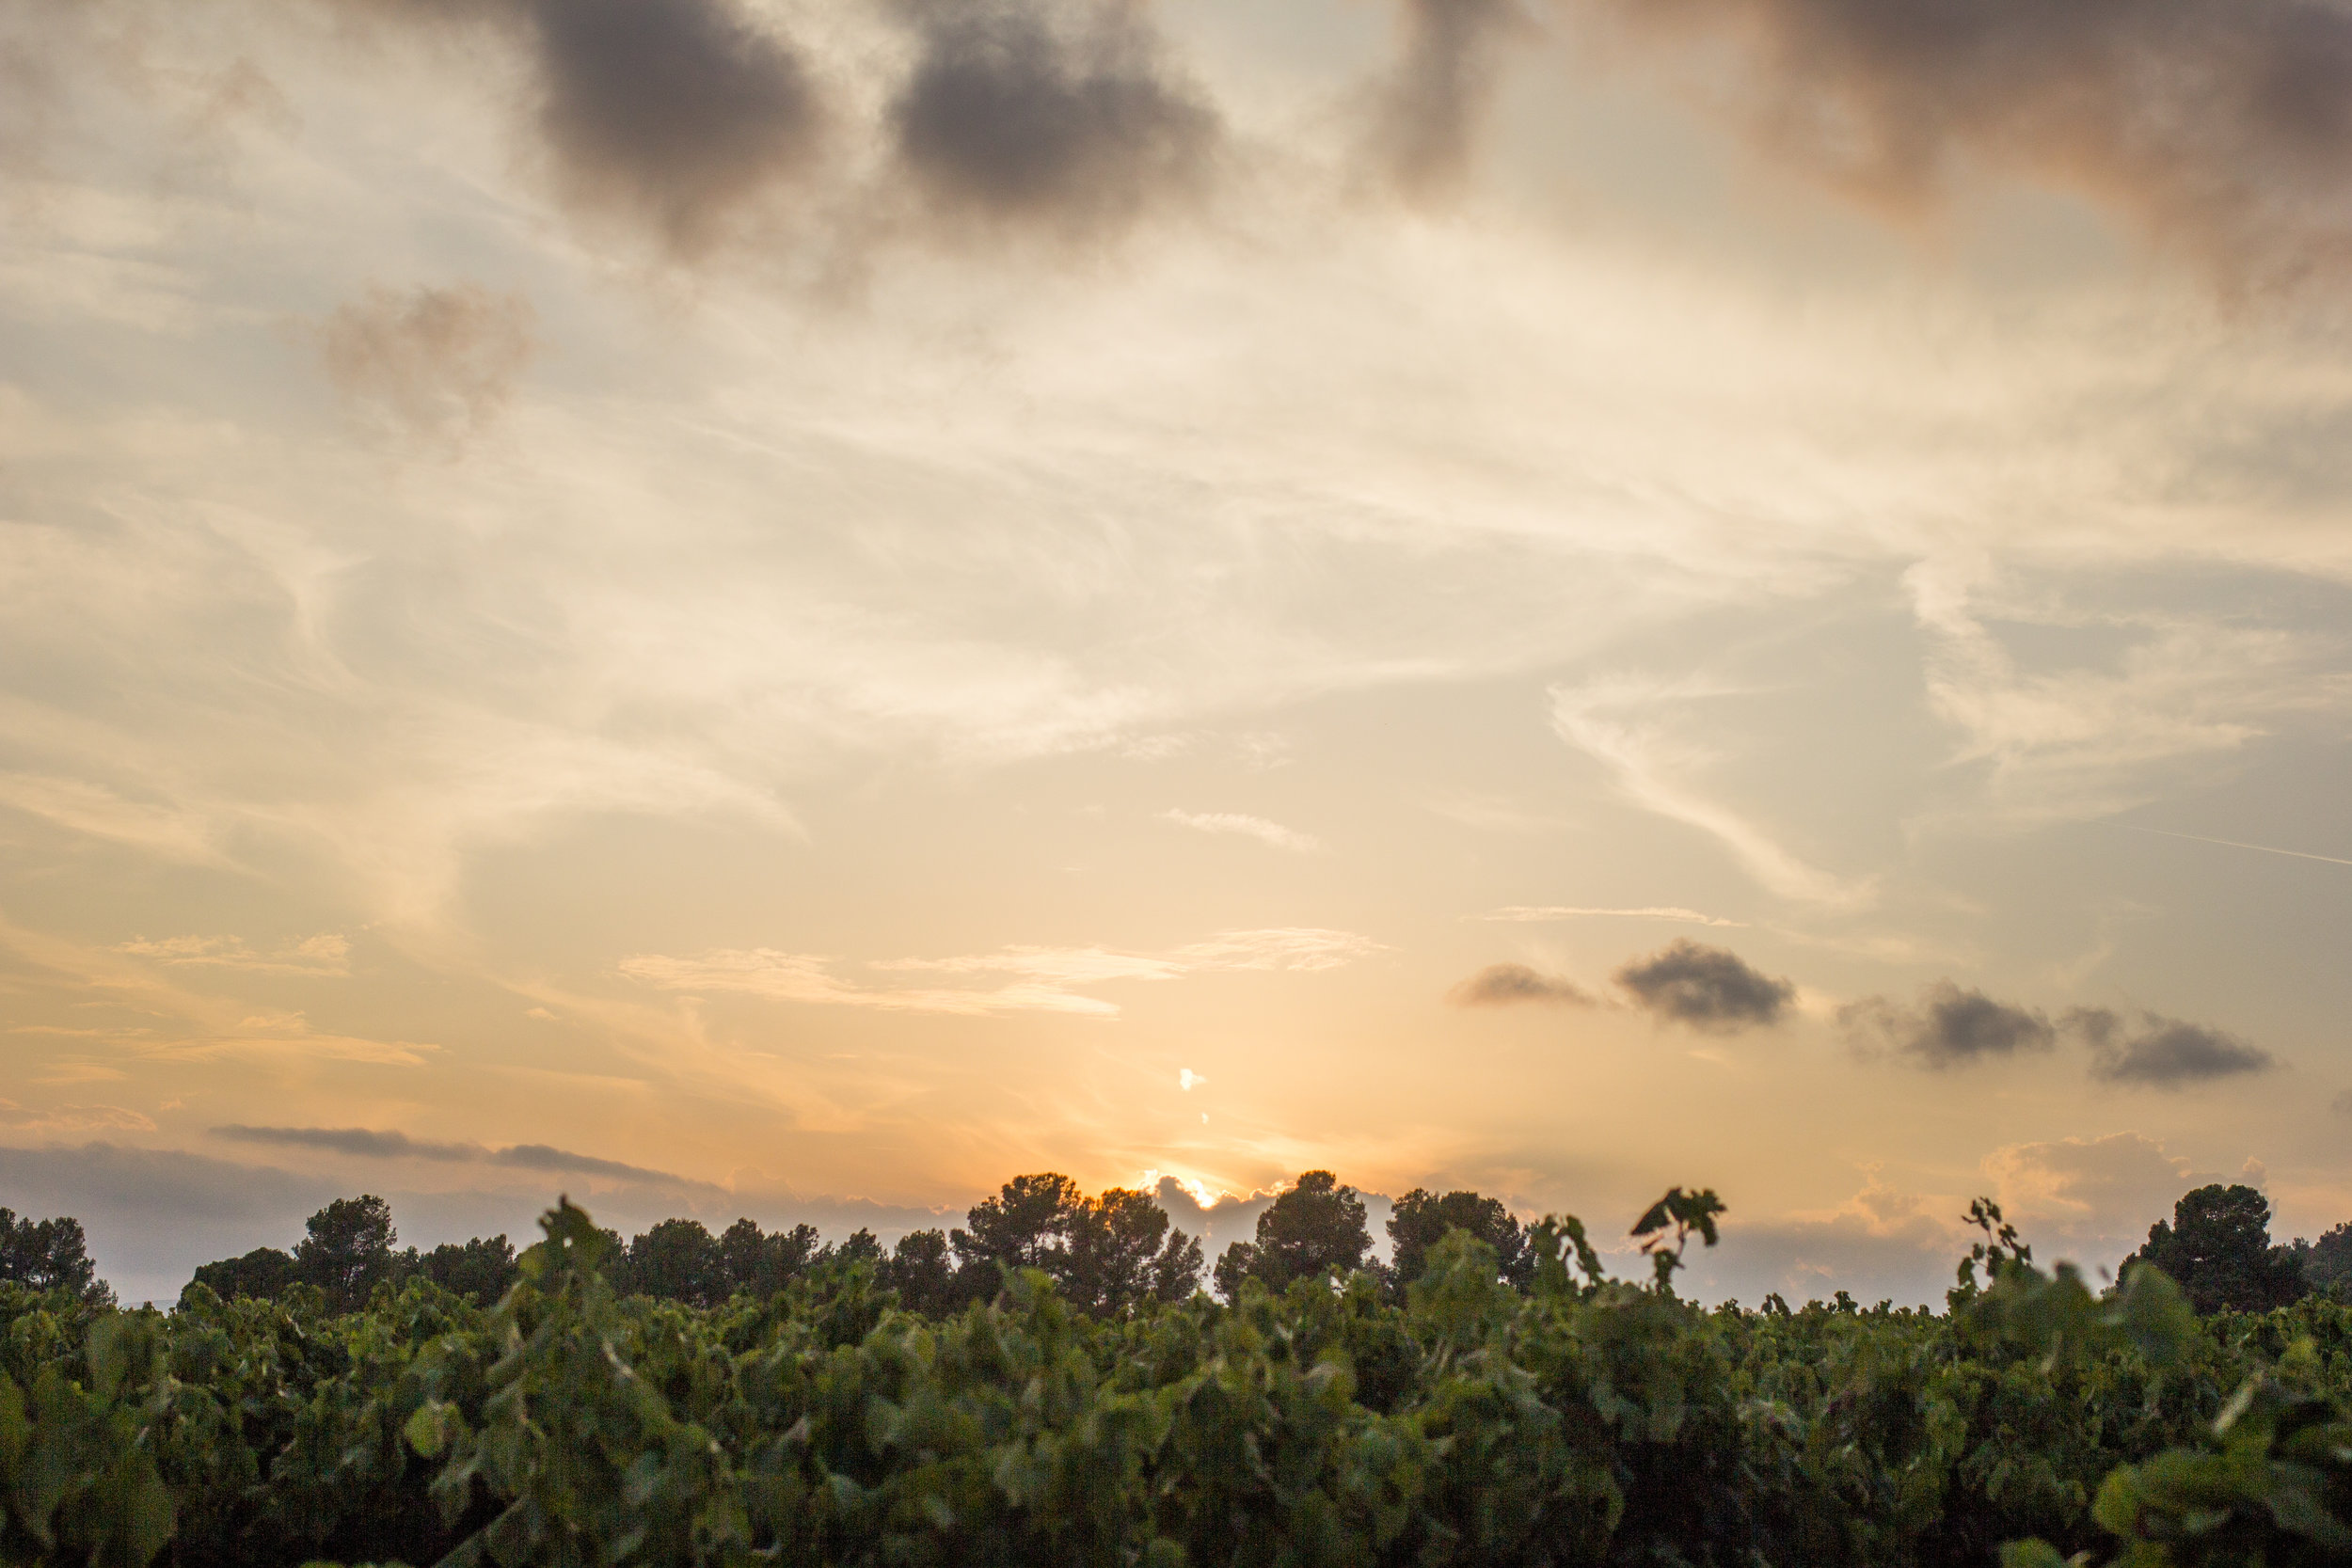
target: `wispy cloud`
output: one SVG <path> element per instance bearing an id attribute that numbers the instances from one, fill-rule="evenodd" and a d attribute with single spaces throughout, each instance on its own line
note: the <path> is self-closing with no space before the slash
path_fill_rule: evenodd
<path id="1" fill-rule="evenodd" d="M 378 286 L 341 307 L 318 327 L 319 348 L 330 380 L 355 412 L 424 441 L 452 448 L 490 424 L 513 394 L 515 384 L 532 354 L 532 311 L 527 299 L 468 284 L 397 292 Z"/>
<path id="2" fill-rule="evenodd" d="M 1339 967 L 1378 948 L 1378 944 L 1355 933 L 1308 927 L 1229 931 L 1160 954 L 1124 952 L 1104 947 L 1063 948 L 1020 945 L 984 954 L 873 960 L 865 967 L 883 973 L 1008 976 L 1004 984 L 987 987 L 894 987 L 862 983 L 834 973 L 835 958 L 771 949 L 719 950 L 693 957 L 634 955 L 620 960 L 619 971 L 631 979 L 675 991 L 738 991 L 787 1002 L 974 1016 L 1027 1011 L 1113 1017 L 1120 1006 L 1084 990 L 1115 982 L 1170 980 L 1198 972 L 1254 970 L 1318 971 Z"/>
<path id="3" fill-rule="evenodd" d="M 117 1060 L 162 1063 L 341 1061 L 399 1067 L 420 1067 L 443 1050 L 438 1044 L 406 1039 L 372 1037 L 313 1027 L 306 1013 L 195 990 L 178 984 L 169 973 L 176 965 L 156 958 L 244 956 L 241 943 L 208 949 L 205 939 L 170 939 L 164 942 L 99 948 L 44 933 L 0 916 L 0 952 L 24 966 L 41 986 L 72 999 L 72 1005 L 118 1020 L 81 1026 L 32 1026 L 81 1043 L 85 1051 L 112 1050 Z M 296 945 L 291 952 L 307 953 L 321 965 L 299 973 L 332 975 L 342 938 L 329 935 Z M 142 947 L 162 948 L 161 955 L 136 950 Z"/>
<path id="4" fill-rule="evenodd" d="M 1162 819 L 1205 833 L 1240 835 L 1254 838 L 1275 847 L 1295 852 L 1314 852 L 1323 847 L 1316 837 L 1262 817 L 1239 813 L 1194 813 L 1173 808 L 1160 814 Z"/>
<path id="5" fill-rule="evenodd" d="M 116 951 L 176 966 L 212 967 L 260 974 L 314 976 L 348 976 L 349 939 L 338 933 L 325 933 L 267 954 L 256 954 L 241 938 L 185 936 L 156 940 L 142 938 L 116 945 Z"/>
<path id="6" fill-rule="evenodd" d="M 1923 561 L 1905 575 L 1915 618 L 1930 641 L 1926 689 L 1934 713 L 1961 733 L 1953 762 L 1983 769 L 1983 791 L 1958 811 L 2020 827 L 2104 816 L 2154 800 L 2187 768 L 2226 758 L 2271 731 L 2285 715 L 2340 706 L 2347 692 L 2344 676 L 2324 667 L 2334 646 L 2284 629 L 2175 611 L 2108 615 L 2089 620 L 2125 640 L 2113 666 L 2081 665 L 2044 671 L 2025 670 L 1985 622 L 1998 612 L 2052 620 L 2062 612 L 2012 602 L 1992 567 L 1975 558 Z"/>
<path id="7" fill-rule="evenodd" d="M 358 1157 L 485 1164 L 544 1172 L 569 1173 L 698 1187 L 711 1185 L 662 1171 L 537 1144 L 491 1147 L 476 1143 L 419 1140 L 394 1130 L 258 1126 L 230 1123 L 211 1129 L 213 1135 L 230 1141 L 270 1147 L 305 1148 Z"/>
<path id="8" fill-rule="evenodd" d="M 1614 917 L 1660 920 L 1720 927 L 1747 928 L 1747 922 L 1709 915 L 1681 907 L 1607 908 L 1555 906 L 1508 906 L 1477 917 L 1484 920 L 1536 923 L 1588 917 Z"/>
<path id="9" fill-rule="evenodd" d="M 116 1105 L 70 1103 L 30 1110 L 0 1099 L 0 1125 L 15 1132 L 51 1134 L 84 1134 L 112 1132 L 152 1132 L 158 1126 L 151 1117 L 138 1111 Z"/>
<path id="10" fill-rule="evenodd" d="M 1557 734 L 1608 768 L 1620 793 L 1644 809 L 1699 830 L 1719 841 L 1756 882 L 1785 897 L 1827 908 L 1855 908 L 1875 897 L 1874 883 L 1839 878 L 1804 861 L 1738 812 L 1709 797 L 1688 781 L 1710 760 L 1702 750 L 1675 739 L 1648 715 L 1685 691 L 1657 684 L 1618 679 L 1551 689 L 1551 717 Z"/>
<path id="11" fill-rule="evenodd" d="M 0 772 L 0 804 L 47 820 L 72 832 L 137 848 L 169 860 L 194 863 L 218 863 L 224 859 L 216 844 L 215 828 L 202 815 L 174 803 L 144 802 L 87 780 L 23 772 Z"/>
<path id="12" fill-rule="evenodd" d="M 2342 865 L 2352 865 L 2352 859 L 2344 858 L 2240 841 L 2143 827 L 2133 824 L 2111 824 L 2122 830 L 2192 842 L 2240 848 L 2274 855 Z"/>

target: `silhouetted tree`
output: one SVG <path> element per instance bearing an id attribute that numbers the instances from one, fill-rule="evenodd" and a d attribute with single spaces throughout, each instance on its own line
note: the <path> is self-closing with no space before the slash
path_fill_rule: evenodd
<path id="1" fill-rule="evenodd" d="M 396 1236 L 389 1205 L 377 1196 L 366 1195 L 334 1201 L 306 1221 L 307 1235 L 294 1249 L 293 1259 L 298 1278 L 323 1290 L 329 1311 L 342 1313 L 364 1307 L 374 1285 L 394 1276 L 398 1263 L 392 1248 Z"/>
<path id="2" fill-rule="evenodd" d="M 763 1300 L 781 1291 L 828 1254 L 815 1227 L 803 1223 L 785 1231 L 764 1234 L 755 1221 L 743 1217 L 730 1226 L 718 1241 L 717 1264 L 723 1282 L 723 1294 L 744 1291 Z"/>
<path id="3" fill-rule="evenodd" d="M 1004 1184 L 997 1196 L 985 1199 L 968 1212 L 968 1227 L 952 1230 L 949 1239 L 958 1258 L 961 1274 L 988 1273 L 987 1292 L 994 1291 L 993 1264 L 1009 1269 L 1037 1268 L 1057 1275 L 1066 1271 L 1073 1218 L 1086 1202 L 1083 1193 L 1068 1177 L 1050 1172 L 1018 1176 Z"/>
<path id="4" fill-rule="evenodd" d="M 1199 1244 L 1180 1230 L 1170 1231 L 1168 1218 L 1147 1193 L 1114 1188 L 1090 1200 L 1071 1180 L 1056 1172 L 1019 1176 L 968 1212 L 968 1225 L 949 1236 L 959 1262 L 951 1292 L 959 1300 L 984 1299 L 995 1293 L 1003 1269 L 1035 1268 L 1049 1274 L 1066 1299 L 1083 1310 L 1099 1314 L 1121 1313 L 1145 1301 L 1181 1299 L 1196 1288 L 1201 1259 Z"/>
<path id="5" fill-rule="evenodd" d="M 2126 1270 L 2141 1262 L 2153 1264 L 2179 1285 L 2200 1314 L 2222 1310 L 2259 1311 L 2295 1300 L 2304 1292 L 2302 1264 L 2291 1249 L 2269 1244 L 2269 1205 L 2252 1186 L 2216 1184 L 2197 1188 L 2177 1201 L 2173 1221 L 2153 1224 L 2144 1245 L 2123 1263 Z"/>
<path id="6" fill-rule="evenodd" d="M 1107 1315 L 1122 1313 L 1144 1304 L 1183 1300 L 1197 1290 L 1203 1259 L 1199 1243 L 1180 1230 L 1170 1231 L 1170 1219 L 1147 1192 L 1113 1187 L 1085 1206 L 1073 1219 L 1067 1274 L 1060 1282 L 1068 1298 L 1086 1311 Z"/>
<path id="7" fill-rule="evenodd" d="M 898 1291 L 902 1307 L 930 1316 L 944 1316 L 957 1307 L 956 1273 L 946 1234 L 939 1229 L 917 1230 L 901 1238 L 882 1270 L 884 1283 Z"/>
<path id="8" fill-rule="evenodd" d="M 1426 1253 L 1452 1229 L 1462 1229 L 1494 1249 L 1502 1277 L 1523 1289 L 1532 1277 L 1533 1260 L 1524 1228 L 1500 1201 L 1470 1191 L 1455 1191 L 1440 1196 L 1418 1188 L 1396 1199 L 1386 1227 L 1392 1243 L 1391 1275 L 1400 1290 L 1424 1272 Z"/>
<path id="9" fill-rule="evenodd" d="M 1254 1242 L 1233 1243 L 1218 1260 L 1214 1275 L 1217 1290 L 1229 1299 L 1237 1299 L 1244 1279 L 1254 1278 L 1278 1291 L 1295 1280 L 1336 1271 L 1344 1274 L 1363 1267 L 1371 1247 L 1363 1203 L 1354 1188 L 1339 1184 L 1333 1173 L 1319 1170 L 1302 1173 L 1295 1185 L 1279 1195 L 1259 1219 Z"/>
<path id="10" fill-rule="evenodd" d="M 41 1291 L 65 1290 L 96 1307 L 114 1304 L 113 1291 L 96 1277 L 94 1261 L 88 1257 L 84 1230 L 78 1220 L 67 1216 L 38 1221 L 18 1217 L 12 1211 L 0 1207 L 0 1281 L 13 1282 Z"/>
<path id="11" fill-rule="evenodd" d="M 237 1258 L 208 1262 L 195 1270 L 194 1282 L 208 1287 L 225 1300 L 243 1298 L 273 1300 L 300 1276 L 293 1256 L 280 1249 L 262 1246 Z"/>
<path id="12" fill-rule="evenodd" d="M 719 1243 L 700 1222 L 683 1217 L 662 1221 L 632 1240 L 612 1274 L 615 1288 L 627 1293 L 643 1294 L 706 1307 L 723 1302 L 732 1291 L 721 1264 Z"/>
<path id="13" fill-rule="evenodd" d="M 421 1257 L 417 1270 L 438 1286 L 485 1306 L 498 1302 L 519 1275 L 514 1248 L 505 1234 L 494 1238 L 442 1243 Z"/>
<path id="14" fill-rule="evenodd" d="M 2352 1223 L 2345 1223 L 2328 1231 L 2313 1244 L 2298 1240 L 2293 1244 L 2307 1286 L 2312 1291 L 2342 1298 L 2352 1297 Z"/>

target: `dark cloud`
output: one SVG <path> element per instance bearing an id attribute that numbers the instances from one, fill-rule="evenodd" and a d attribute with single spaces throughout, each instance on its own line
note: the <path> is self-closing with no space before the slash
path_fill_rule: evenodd
<path id="1" fill-rule="evenodd" d="M 1375 91 L 1370 150 L 1383 174 L 1399 190 L 1414 198 L 1439 194 L 1458 185 L 1469 170 L 1480 125 L 1500 74 L 1502 44 L 1526 22 L 1515 0 L 1400 0 L 1400 55 Z"/>
<path id="2" fill-rule="evenodd" d="M 1566 978 L 1548 975 L 1521 963 L 1501 963 L 1489 966 L 1456 985 L 1448 993 L 1448 1001 L 1463 1006 L 1502 1006 L 1522 1003 L 1592 1006 L 1596 999 Z"/>
<path id="3" fill-rule="evenodd" d="M 1627 963 L 1613 977 L 1640 1005 L 1660 1017 L 1710 1032 L 1731 1032 L 1749 1027 L 1777 1023 L 1795 995 L 1795 987 L 1786 979 L 1770 978 L 1728 950 L 1701 945 L 1684 938 L 1648 958 Z"/>
<path id="4" fill-rule="evenodd" d="M 2143 1011 L 2131 1024 L 2111 1009 L 2077 1009 L 2069 1012 L 2063 1023 L 2090 1048 L 2092 1076 L 2106 1082 L 2165 1087 L 2180 1087 L 2218 1078 L 2267 1070 L 2277 1064 L 2269 1053 L 2219 1029 Z"/>
<path id="5" fill-rule="evenodd" d="M 527 299 L 467 285 L 397 292 L 378 287 L 339 309 L 320 325 L 317 336 L 325 366 L 333 384 L 354 407 L 416 437 L 438 443 L 456 441 L 485 427 L 505 404 L 533 352 L 533 313 Z"/>
<path id="6" fill-rule="evenodd" d="M 40 1218 L 69 1214 L 84 1223 L 101 1274 L 127 1302 L 173 1300 L 197 1265 L 216 1258 L 240 1254 L 266 1241 L 278 1244 L 301 1233 L 302 1219 L 337 1195 L 327 1183 L 280 1169 L 252 1166 L 180 1151 L 136 1148 L 92 1141 L 79 1146 L 0 1147 L 0 1191 L 8 1206 Z"/>
<path id="7" fill-rule="evenodd" d="M 675 252 L 689 256 L 708 249 L 747 200 L 809 166 L 818 151 L 825 119 L 812 71 L 790 43 L 727 0 L 529 0 L 544 87 L 540 124 L 566 190 L 576 200 L 619 208 L 652 222 Z"/>
<path id="8" fill-rule="evenodd" d="M 1856 1039 L 1876 1041 L 1938 1069 L 2052 1049 L 2058 1033 L 2046 1018 L 2033 1009 L 1995 1001 L 1979 990 L 1962 989 L 1947 979 L 1928 987 L 1915 1006 L 1903 1006 L 1878 996 L 1849 1005 L 1838 1011 L 1839 1022 Z"/>
<path id="9" fill-rule="evenodd" d="M 576 206 L 618 213 L 648 225 L 673 254 L 691 259 L 712 249 L 759 198 L 812 168 L 824 143 L 829 118 L 817 74 L 799 47 L 740 0 L 334 0 L 349 11 L 383 24 L 467 36 L 485 26 L 514 40 L 528 55 L 537 128 L 560 192 Z"/>
<path id="10" fill-rule="evenodd" d="M 489 1151 L 481 1145 L 414 1141 L 399 1132 L 363 1129 L 294 1128 L 230 1124 L 211 1129 L 214 1135 L 229 1140 L 262 1145 L 310 1148 L 360 1156 L 471 1162 L 485 1159 Z"/>
<path id="11" fill-rule="evenodd" d="M 2352 1116 L 2352 1088 L 2339 1093 L 2331 1102 L 2331 1109 L 2339 1115 Z"/>
<path id="12" fill-rule="evenodd" d="M 1115 232 L 1158 202 L 1192 196 L 1204 188 L 1221 135 L 1216 112 L 1164 62 L 1161 45 L 1139 6 L 1117 0 L 906 0 L 903 9 L 919 38 L 919 57 L 887 114 L 898 161 L 934 214 L 955 221 L 1035 227 L 1074 237 Z"/>
<path id="13" fill-rule="evenodd" d="M 48 63 L 24 40 L 0 37 L 0 175 L 22 175 L 35 168 L 56 110 L 57 87 Z"/>
<path id="14" fill-rule="evenodd" d="M 532 1170 L 597 1175 L 691 1186 L 709 1185 L 661 1171 L 577 1153 L 544 1145 L 519 1145 L 498 1149 L 488 1155 L 488 1164 Z"/>
<path id="15" fill-rule="evenodd" d="M 2068 183 L 2123 208 L 2153 232 L 2192 250 L 2233 279 L 2270 277 L 2344 258 L 2352 231 L 2352 11 L 2329 0 L 1562 0 L 1579 9 L 1617 19 L 1636 37 L 1731 43 L 1747 63 L 1744 106 L 1767 145 L 1867 196 L 1917 206 L 1970 164 L 2001 165 Z"/>
<path id="16" fill-rule="evenodd" d="M 249 1126 L 232 1123 L 211 1130 L 215 1136 L 245 1143 L 307 1148 L 360 1156 L 480 1164 L 535 1171 L 593 1175 L 691 1187 L 710 1185 L 664 1172 L 536 1144 L 495 1148 L 474 1143 L 417 1140 L 392 1130 Z"/>

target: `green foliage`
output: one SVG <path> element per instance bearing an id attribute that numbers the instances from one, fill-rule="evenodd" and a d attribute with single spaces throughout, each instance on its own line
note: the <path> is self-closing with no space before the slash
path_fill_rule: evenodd
<path id="1" fill-rule="evenodd" d="M 21 1219 L 10 1210 L 0 1206 L 0 1282 L 18 1284 L 38 1291 L 64 1290 L 79 1294 L 96 1305 L 112 1305 L 113 1291 L 96 1277 L 95 1264 L 88 1255 L 83 1227 L 71 1216 L 34 1221 L 28 1217 Z"/>
<path id="2" fill-rule="evenodd" d="M 1452 1231 L 1461 1231 L 1485 1243 L 1494 1252 L 1502 1277 L 1522 1288 L 1531 1280 L 1535 1261 L 1524 1228 L 1501 1201 L 1470 1191 L 1457 1191 L 1439 1196 L 1416 1188 L 1394 1201 L 1386 1228 L 1391 1243 L 1391 1271 L 1398 1288 L 1406 1288 L 1425 1272 L 1431 1252 Z"/>
<path id="3" fill-rule="evenodd" d="M 961 1303 L 993 1296 L 1009 1274 L 1037 1269 L 1054 1280 L 1064 1299 L 1090 1314 L 1119 1315 L 1151 1304 L 1181 1300 L 1194 1291 L 1203 1260 L 1198 1243 L 1171 1227 L 1168 1216 L 1146 1192 L 1113 1188 L 1089 1200 L 1068 1178 L 1056 1173 L 1019 1176 L 968 1212 L 969 1227 L 953 1230 L 948 1240 L 958 1259 L 954 1280 L 942 1290 L 929 1275 L 937 1251 L 930 1242 L 892 1261 L 916 1296 Z"/>
<path id="4" fill-rule="evenodd" d="M 1685 1303 L 1654 1260 L 1639 1283 L 1611 1279 L 1581 1223 L 1559 1215 L 1528 1229 L 1525 1290 L 1483 1236 L 1456 1227 L 1431 1243 L 1401 1292 L 1371 1271 L 1240 1280 L 1228 1304 L 1199 1293 L 1089 1311 L 1045 1268 L 999 1268 L 995 1292 L 941 1311 L 911 1312 L 894 1278 L 952 1279 L 947 1243 L 844 1246 L 777 1291 L 699 1307 L 615 1289 L 628 1250 L 567 1202 L 549 1214 L 501 1298 L 484 1306 L 417 1271 L 342 1314 L 313 1286 L 237 1301 L 195 1284 L 171 1315 L 97 1308 L 73 1291 L 0 1285 L 0 1562 L 45 1567 L 293 1568 L 310 1562 L 533 1565 L 1232 1564 L 1246 1568 L 1609 1564 L 1613 1568 L 2045 1568 L 2076 1559 L 2137 1568 L 2280 1568 L 2349 1560 L 2352 1307 L 2316 1296 L 2265 1314 L 2200 1318 L 2153 1268 L 2102 1296 L 2066 1267 L 2044 1275 L 1986 1210 L 1986 1254 L 1947 1314 L 1822 1303 L 1753 1312 Z M 1723 1207 L 1711 1193 L 1676 1192 L 1642 1218 L 1652 1259 L 1708 1240 Z"/>
<path id="5" fill-rule="evenodd" d="M 443 1289 L 481 1305 L 494 1304 L 519 1276 L 515 1249 L 504 1234 L 492 1238 L 440 1244 L 418 1260 L 415 1271 Z"/>
<path id="6" fill-rule="evenodd" d="M 1244 1281 L 1253 1280 L 1279 1291 L 1295 1281 L 1351 1273 L 1364 1267 L 1372 1247 L 1363 1203 L 1354 1188 L 1338 1183 L 1332 1172 L 1317 1170 L 1302 1173 L 1295 1184 L 1280 1194 L 1259 1217 L 1254 1242 L 1233 1243 L 1218 1260 L 1214 1273 L 1216 1289 L 1230 1300 L 1237 1300 Z"/>
<path id="7" fill-rule="evenodd" d="M 2143 1263 L 2154 1266 L 2174 1279 L 2200 1313 L 2228 1310 L 2257 1312 L 2291 1302 L 2306 1291 L 2303 1264 L 2291 1248 L 2271 1246 L 2268 1233 L 2269 1205 L 2259 1190 L 2247 1186 L 2212 1184 L 2193 1190 L 2178 1200 L 2173 1220 L 2152 1226 L 2146 1243 L 2124 1263 L 2123 1274 Z"/>
<path id="8" fill-rule="evenodd" d="M 2308 1243 L 2298 1239 L 2292 1244 L 2309 1290 L 2332 1295 L 2342 1299 L 2352 1299 L 2352 1223 L 2345 1223 L 2325 1232 L 2317 1243 Z"/>
<path id="9" fill-rule="evenodd" d="M 1644 1214 L 1629 1233 L 1642 1241 L 1641 1250 L 1652 1260 L 1658 1291 L 1671 1295 L 1673 1272 L 1682 1266 L 1683 1254 L 1692 1234 L 1697 1232 L 1711 1248 L 1719 1240 L 1716 1219 L 1725 1208 L 1711 1188 L 1691 1195 L 1675 1186 Z M 1670 1226 L 1673 1231 L 1671 1242 L 1664 1233 Z"/>
<path id="10" fill-rule="evenodd" d="M 376 1285 L 391 1278 L 399 1265 L 392 1245 L 397 1239 L 389 1204 L 377 1196 L 335 1200 L 308 1220 L 306 1236 L 293 1250 L 295 1277 L 323 1291 L 331 1311 L 349 1311 L 364 1304 Z"/>

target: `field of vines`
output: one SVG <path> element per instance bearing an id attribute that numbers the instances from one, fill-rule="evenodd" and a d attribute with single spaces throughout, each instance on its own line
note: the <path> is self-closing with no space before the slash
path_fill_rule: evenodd
<path id="1" fill-rule="evenodd" d="M 775 1295 L 705 1309 L 612 1291 L 606 1236 L 568 1204 L 549 1213 L 514 1287 L 486 1306 L 414 1277 L 338 1316 L 314 1290 L 228 1302 L 199 1285 L 169 1314 L 0 1285 L 0 1562 L 254 1568 L 318 1562 L 432 1564 L 1677 1564 L 1722 1568 L 2095 1563 L 2284 1565 L 2352 1561 L 2352 1307 L 2314 1297 L 2267 1313 L 2198 1316 L 2153 1267 L 2102 1296 L 2066 1270 L 2042 1274 L 1990 1227 L 1947 1311 L 1705 1308 L 1676 1297 L 1670 1248 L 1649 1280 L 1612 1281 L 1573 1220 L 1536 1226 L 1528 1284 L 1504 1283 L 1486 1246 L 1456 1231 L 1404 1292 L 1361 1275 L 1086 1315 L 1037 1273 L 1009 1273 L 997 1296 L 939 1320 L 902 1310 L 866 1259 L 818 1270 Z"/>

